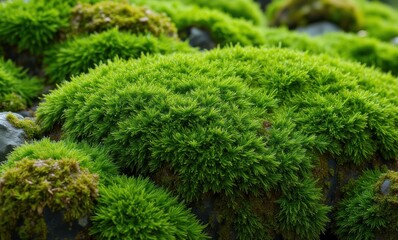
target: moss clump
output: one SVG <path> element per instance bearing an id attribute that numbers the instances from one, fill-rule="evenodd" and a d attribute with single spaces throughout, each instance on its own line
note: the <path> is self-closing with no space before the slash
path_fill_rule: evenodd
<path id="1" fill-rule="evenodd" d="M 69 80 L 71 76 L 86 72 L 100 63 L 104 63 L 117 57 L 123 59 L 138 58 L 143 55 L 148 54 L 166 54 L 174 52 L 195 52 L 196 50 L 190 47 L 187 43 L 171 38 L 164 37 L 156 38 L 152 36 L 139 36 L 121 32 L 116 29 L 112 29 L 101 33 L 69 40 L 55 47 L 47 53 L 44 61 L 47 66 L 45 70 L 47 74 L 53 82 L 60 82 L 65 79 Z"/>
<path id="2" fill-rule="evenodd" d="M 330 33 L 313 38 L 303 34 L 288 31 L 284 29 L 266 29 L 266 46 L 289 48 L 308 52 L 318 54 L 322 53 L 366 64 L 368 66 L 376 67 L 386 72 L 390 72 L 395 75 L 398 75 L 398 64 L 396 60 L 398 56 L 398 49 L 394 46 L 376 39 L 360 37 L 354 34 L 342 33 Z"/>
<path id="3" fill-rule="evenodd" d="M 337 217 L 337 232 L 340 238 L 349 240 L 354 239 L 395 239 L 398 233 L 397 218 L 398 201 L 397 197 L 398 185 L 398 173 L 393 171 L 388 171 L 384 173 L 377 171 L 366 171 L 356 182 L 351 184 L 351 189 L 349 189 L 344 200 L 341 202 Z"/>
<path id="4" fill-rule="evenodd" d="M 40 53 L 51 44 L 56 36 L 56 34 L 61 28 L 66 26 L 67 21 L 61 17 L 58 10 L 54 8 L 50 8 L 43 2 L 39 2 L 18 0 L 16 1 L 10 1 L 0 4 L 0 41 L 4 44 L 8 44 L 17 47 L 19 51 L 27 50 L 33 53 Z"/>
<path id="5" fill-rule="evenodd" d="M 6 61 L 0 58 L 0 110 L 11 111 L 19 111 L 25 109 L 31 102 L 40 92 L 42 88 L 41 84 L 39 80 L 35 78 L 29 78 L 25 72 L 20 68 L 16 66 L 10 61 Z"/>
<path id="6" fill-rule="evenodd" d="M 47 235 L 47 229 L 43 214 L 46 207 L 53 211 L 62 211 L 67 222 L 79 219 L 88 215 L 93 211 L 95 199 L 98 197 L 98 176 L 93 174 L 89 173 L 87 169 L 80 167 L 79 161 L 65 158 L 57 161 L 50 159 L 44 160 L 40 159 L 34 160 L 24 159 L 16 163 L 13 167 L 1 172 L 0 179 L 0 214 L 2 217 L 0 220 L 0 235 L 2 239 L 10 239 L 13 232 L 17 232 L 20 239 L 29 239 L 36 238 L 45 239 Z"/>
<path id="7" fill-rule="evenodd" d="M 87 168 L 90 172 L 98 174 L 101 182 L 106 183 L 109 177 L 113 176 L 118 174 L 118 168 L 113 164 L 108 155 L 107 151 L 101 148 L 84 143 L 74 143 L 70 141 L 51 142 L 48 138 L 43 139 L 29 144 L 25 144 L 17 148 L 9 155 L 6 163 L 0 166 L 0 173 L 14 167 L 16 163 L 23 159 L 35 160 L 36 159 L 51 159 L 55 160 L 66 159 L 76 159 L 82 167 Z"/>
<path id="8" fill-rule="evenodd" d="M 118 27 L 119 30 L 128 31 L 131 33 L 139 33 L 144 34 L 148 33 L 157 36 L 163 35 L 171 37 L 176 37 L 176 29 L 174 25 L 167 16 L 155 12 L 145 7 L 139 7 L 124 3 L 105 1 L 91 5 L 89 4 L 79 4 L 72 10 L 71 26 L 71 30 L 73 34 L 87 33 L 100 32 L 111 28 Z"/>
<path id="9" fill-rule="evenodd" d="M 204 228 L 189 210 L 174 197 L 164 190 L 156 186 L 148 180 L 140 178 L 136 179 L 124 177 L 117 177 L 112 179 L 112 184 L 108 186 L 104 186 L 100 187 L 100 196 L 92 218 L 93 224 L 90 231 L 97 239 L 130 239 L 133 235 L 135 239 L 208 239 L 203 232 Z"/>
<path id="10" fill-rule="evenodd" d="M 275 1 L 268 9 L 268 17 L 272 26 L 288 26 L 291 30 L 300 26 L 305 26 L 311 23 L 323 21 L 327 21 L 332 22 L 347 31 L 352 31 L 359 30 L 362 25 L 362 13 L 356 2 L 349 0 L 284 0 L 280 1 Z"/>
<path id="11" fill-rule="evenodd" d="M 184 5 L 178 2 L 149 1 L 146 0 L 137 2 L 136 4 L 144 4 L 157 11 L 166 13 L 176 25 L 180 38 L 185 39 L 188 37 L 190 28 L 195 27 L 207 32 L 215 43 L 223 47 L 229 45 L 254 46 L 258 46 L 264 44 L 264 39 L 263 30 L 249 22 L 242 19 L 235 19 L 224 13 L 213 9 L 207 9 Z"/>
<path id="12" fill-rule="evenodd" d="M 223 12 L 235 18 L 242 18 L 246 20 L 251 22 L 256 25 L 264 25 L 264 17 L 258 5 L 254 2 L 250 0 L 233 0 L 235 1 L 221 0 L 210 1 L 204 0 L 178 0 L 184 4 L 195 5 L 205 8 L 215 9 Z M 134 3 L 134 0 L 130 0 L 130 2 Z M 143 1 L 149 1 L 145 0 Z"/>
<path id="13" fill-rule="evenodd" d="M 32 139 L 40 135 L 41 131 L 40 127 L 36 124 L 36 122 L 30 119 L 20 119 L 13 114 L 11 113 L 9 113 L 6 117 L 6 118 L 14 127 L 23 129 L 28 139 Z"/>

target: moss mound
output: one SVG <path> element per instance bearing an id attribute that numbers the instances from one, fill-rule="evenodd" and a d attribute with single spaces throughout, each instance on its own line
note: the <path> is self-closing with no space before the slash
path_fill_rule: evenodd
<path id="1" fill-rule="evenodd" d="M 71 25 L 71 30 L 73 34 L 100 32 L 112 28 L 117 27 L 121 30 L 128 31 L 131 33 L 143 33 L 141 34 L 149 33 L 155 36 L 163 35 L 172 37 L 176 37 L 176 29 L 174 25 L 167 16 L 155 12 L 145 7 L 141 7 L 133 6 L 127 3 L 114 2 L 108 1 L 104 1 L 93 4 L 79 4 L 72 10 Z"/>
<path id="2" fill-rule="evenodd" d="M 203 233 L 204 227 L 200 225 L 197 219 L 188 211 L 186 207 L 164 190 L 155 186 L 153 183 L 145 179 L 135 179 L 124 177 L 117 177 L 112 179 L 112 184 L 100 188 L 100 196 L 93 218 L 93 225 L 90 232 L 98 239 L 130 239 L 133 235 L 135 239 L 208 239 Z"/>
<path id="3" fill-rule="evenodd" d="M 61 17 L 60 12 L 56 9 L 50 8 L 43 2 L 17 0 L 15 1 L 10 1 L 0 4 L 0 40 L 2 44 L 6 44 L 17 47 L 19 51 L 27 50 L 33 53 L 40 53 L 53 41 L 56 36 L 56 34 L 61 28 L 66 26 L 67 21 Z"/>
<path id="4" fill-rule="evenodd" d="M 323 21 L 327 21 L 332 22 L 347 31 L 359 30 L 362 24 L 362 13 L 355 1 L 347 0 L 281 0 L 273 2 L 269 7 L 267 11 L 268 17 L 272 26 L 288 26 L 291 30 L 300 26 L 305 26 L 311 23 Z"/>
<path id="5" fill-rule="evenodd" d="M 69 80 L 71 76 L 86 72 L 95 66 L 113 59 L 117 57 L 123 59 L 138 58 L 143 55 L 148 54 L 166 54 L 174 52 L 195 52 L 196 50 L 192 48 L 186 43 L 172 38 L 162 37 L 156 38 L 152 36 L 136 35 L 120 32 L 116 29 L 112 29 L 98 34 L 93 34 L 85 37 L 81 37 L 69 40 L 60 44 L 47 53 L 44 61 L 47 66 L 45 70 L 47 74 L 53 82 L 60 82 L 65 79 Z"/>
<path id="6" fill-rule="evenodd" d="M 86 75 L 82 75 L 52 92 L 38 110 L 38 118 L 44 129 L 51 129 L 55 123 L 62 122 L 65 135 L 77 140 L 84 139 L 92 143 L 101 142 L 127 173 L 149 175 L 159 184 L 167 187 L 189 202 L 195 204 L 208 198 L 213 199 L 216 212 L 213 217 L 220 220 L 219 235 L 231 234 L 238 239 L 267 239 L 280 234 L 289 239 L 317 239 L 325 227 L 328 209 L 322 202 L 321 190 L 315 186 L 311 171 L 316 154 L 328 153 L 334 156 L 340 164 L 350 163 L 364 166 L 378 153 L 386 161 L 396 158 L 398 153 L 397 79 L 359 65 L 323 56 L 313 56 L 281 49 L 261 49 L 237 47 L 200 54 L 177 54 L 170 56 L 143 58 L 138 61 L 120 61 L 100 67 Z"/>
<path id="7" fill-rule="evenodd" d="M 215 43 L 221 46 L 235 45 L 248 46 L 258 46 L 264 44 L 264 37 L 262 29 L 245 20 L 239 19 L 235 19 L 224 13 L 213 9 L 207 9 L 184 5 L 178 2 L 149 1 L 145 0 L 141 1 L 130 1 L 136 4 L 144 4 L 157 11 L 165 13 L 169 16 L 176 25 L 180 38 L 185 39 L 188 37 L 190 28 L 195 27 L 207 32 Z"/>
<path id="8" fill-rule="evenodd" d="M 78 160 L 65 158 L 57 161 L 50 159 L 45 160 L 39 159 L 35 160 L 23 159 L 15 163 L 13 167 L 1 172 L 0 179 L 0 214 L 2 217 L 0 220 L 0 235 L 2 239 L 11 239 L 12 232 L 17 232 L 21 239 L 29 239 L 36 238 L 45 239 L 47 236 L 47 229 L 43 214 L 46 207 L 53 211 L 62 211 L 67 222 L 85 217 L 93 211 L 95 199 L 98 197 L 98 176 L 91 174 L 87 169 L 80 167 Z"/>
<path id="9" fill-rule="evenodd" d="M 337 217 L 339 219 L 337 232 L 340 238 L 349 240 L 354 239 L 395 239 L 398 233 L 397 222 L 397 210 L 398 172 L 390 171 L 383 173 L 379 171 L 366 171 L 356 182 L 351 184 L 351 188 L 347 193 L 345 199 L 341 202 Z"/>
<path id="10" fill-rule="evenodd" d="M 303 34 L 288 31 L 284 29 L 266 29 L 266 46 L 289 48 L 308 52 L 318 54 L 322 53 L 366 64 L 368 66 L 376 67 L 386 72 L 390 72 L 395 75 L 398 75 L 398 64 L 396 60 L 398 57 L 398 48 L 390 44 L 382 42 L 378 39 L 361 37 L 353 34 L 343 33 L 330 33 L 313 38 Z"/>
<path id="11" fill-rule="evenodd" d="M 7 111 L 19 111 L 25 109 L 40 92 L 42 88 L 42 86 L 39 80 L 35 78 L 28 77 L 26 73 L 20 68 L 16 66 L 10 61 L 6 61 L 0 58 L 0 110 Z"/>
<path id="12" fill-rule="evenodd" d="M 100 181 L 106 182 L 108 178 L 118 174 L 118 169 L 110 160 L 107 151 L 99 147 L 91 146 L 86 143 L 74 143 L 70 141 L 51 142 L 47 137 L 43 139 L 29 144 L 25 144 L 15 149 L 8 157 L 7 161 L 2 165 L 0 165 L 0 173 L 7 171 L 11 168 L 15 167 L 18 162 L 23 159 L 35 160 L 40 159 L 44 160 L 49 159 L 55 160 L 68 159 L 73 159 L 78 161 L 81 166 L 88 169 L 92 173 L 97 173 L 100 177 Z"/>

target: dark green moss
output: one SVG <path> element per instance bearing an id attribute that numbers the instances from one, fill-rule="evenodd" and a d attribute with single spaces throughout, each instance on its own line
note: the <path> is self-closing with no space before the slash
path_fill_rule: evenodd
<path id="1" fill-rule="evenodd" d="M 52 81 L 57 82 L 63 81 L 64 79 L 69 80 L 71 76 L 86 72 L 90 69 L 100 64 L 116 58 L 125 59 L 137 58 L 147 54 L 168 54 L 174 52 L 195 52 L 197 49 L 192 48 L 185 42 L 181 42 L 177 39 L 164 37 L 162 36 L 158 38 L 148 35 L 134 35 L 127 33 L 120 32 L 116 29 L 111 29 L 98 34 L 93 34 L 86 37 L 81 37 L 69 40 L 58 45 L 46 53 L 44 61 L 46 65 L 45 71 Z"/>
<path id="2" fill-rule="evenodd" d="M 17 111 L 24 110 L 40 92 L 42 87 L 41 82 L 37 79 L 28 77 L 26 73 L 20 68 L 16 66 L 10 60 L 6 61 L 0 58 L 0 110 L 7 111 Z"/>

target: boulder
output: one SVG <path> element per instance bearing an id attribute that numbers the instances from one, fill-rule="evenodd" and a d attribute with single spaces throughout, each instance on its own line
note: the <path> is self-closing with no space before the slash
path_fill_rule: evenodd
<path id="1" fill-rule="evenodd" d="M 335 24 L 330 22 L 324 21 L 321 22 L 313 23 L 303 27 L 299 27 L 296 29 L 297 31 L 305 33 L 311 36 L 315 36 L 322 35 L 326 33 L 333 32 L 340 32 L 343 30 Z"/>

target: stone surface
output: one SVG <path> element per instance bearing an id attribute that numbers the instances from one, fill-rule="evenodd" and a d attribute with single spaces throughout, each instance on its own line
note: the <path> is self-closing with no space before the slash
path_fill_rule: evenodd
<path id="1" fill-rule="evenodd" d="M 392 39 L 391 42 L 393 44 L 398 46 L 398 37 L 396 37 Z"/>
<path id="2" fill-rule="evenodd" d="M 386 178 L 382 184 L 380 189 L 383 195 L 388 195 L 390 188 L 391 184 L 391 180 L 387 179 Z"/>
<path id="3" fill-rule="evenodd" d="M 322 35 L 326 33 L 333 32 L 340 32 L 343 30 L 336 25 L 332 23 L 324 21 L 325 22 L 321 22 L 310 24 L 304 27 L 298 27 L 296 30 L 299 32 L 305 33 L 311 36 L 315 36 Z"/>
<path id="4" fill-rule="evenodd" d="M 190 29 L 189 40 L 189 44 L 193 47 L 198 47 L 202 50 L 207 49 L 207 50 L 215 48 L 216 45 L 211 38 L 209 33 L 205 31 L 195 27 L 193 27 Z"/>
<path id="5" fill-rule="evenodd" d="M 13 126 L 7 121 L 6 117 L 8 113 L 9 112 L 1 112 L 0 115 L 0 162 L 5 161 L 7 156 L 14 148 L 23 144 L 26 136 L 24 131 L 22 129 L 18 129 Z M 21 119 L 23 118 L 21 115 L 13 113 L 17 116 L 17 117 Z"/>

